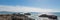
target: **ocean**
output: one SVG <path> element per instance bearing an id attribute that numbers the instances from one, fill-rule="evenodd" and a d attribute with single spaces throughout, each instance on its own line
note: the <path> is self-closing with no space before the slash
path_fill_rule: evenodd
<path id="1" fill-rule="evenodd" d="M 28 12 L 32 15 L 28 17 L 32 18 L 36 20 L 40 20 L 38 16 L 40 16 L 38 15 L 42 13 L 38 12 Z M 16 13 L 18 12 L 10 12 L 4 11 L 0 11 L 0 14 L 11 14 Z M 60 12 L 49 12 L 55 14 L 57 17 L 58 15 L 58 20 L 60 20 Z M 23 13 L 24 12 L 20 12 L 18 13 Z"/>

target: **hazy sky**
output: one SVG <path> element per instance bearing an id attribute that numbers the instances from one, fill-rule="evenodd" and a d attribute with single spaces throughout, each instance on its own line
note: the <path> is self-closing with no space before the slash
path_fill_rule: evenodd
<path id="1" fill-rule="evenodd" d="M 0 5 L 4 5 L 3 6 L 4 7 L 8 6 L 9 8 L 10 6 L 15 7 L 19 6 L 20 7 L 29 7 L 36 8 L 47 9 L 51 9 L 56 11 L 60 11 L 60 0 L 0 0 Z M 5 5 L 6 5 L 7 6 L 5 6 Z M 0 6 L 0 7 L 1 7 L 1 6 Z"/>

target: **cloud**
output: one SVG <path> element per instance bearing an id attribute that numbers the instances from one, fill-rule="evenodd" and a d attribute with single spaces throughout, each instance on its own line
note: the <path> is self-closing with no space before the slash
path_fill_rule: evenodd
<path id="1" fill-rule="evenodd" d="M 0 11 L 7 11 L 18 12 L 51 12 L 53 10 L 51 9 L 45 9 L 37 8 L 25 7 L 27 6 L 23 7 L 19 6 L 20 7 L 15 6 L 17 7 L 13 6 L 0 6 Z"/>

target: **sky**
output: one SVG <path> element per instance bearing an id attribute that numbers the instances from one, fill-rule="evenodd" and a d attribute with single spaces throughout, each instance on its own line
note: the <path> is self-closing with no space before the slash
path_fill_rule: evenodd
<path id="1" fill-rule="evenodd" d="M 4 11 L 4 10 L 13 11 L 13 9 L 16 11 L 20 10 L 21 11 L 22 10 L 22 11 L 26 11 L 29 12 L 30 11 L 31 12 L 32 9 L 32 12 L 51 12 L 52 10 L 53 12 L 60 12 L 60 0 L 0 0 L 0 7 L 2 7 L 2 8 L 0 8 L 2 10 Z M 16 7 L 12 9 L 11 7 Z M 16 9 L 17 6 L 19 9 Z M 28 8 L 28 11 L 27 11 Z M 20 9 L 22 9 L 20 10 Z M 20 8 L 19 8 L 20 7 Z M 8 8 L 8 9 L 7 8 Z M 23 9 L 22 8 L 23 8 Z"/>

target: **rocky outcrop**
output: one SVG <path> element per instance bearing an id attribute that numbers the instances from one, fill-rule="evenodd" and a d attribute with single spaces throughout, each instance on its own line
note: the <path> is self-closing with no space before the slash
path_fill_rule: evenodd
<path id="1" fill-rule="evenodd" d="M 1 14 L 0 16 L 0 20 L 31 20 L 29 19 L 34 20 L 34 19 L 29 18 L 29 17 L 22 14 Z"/>

